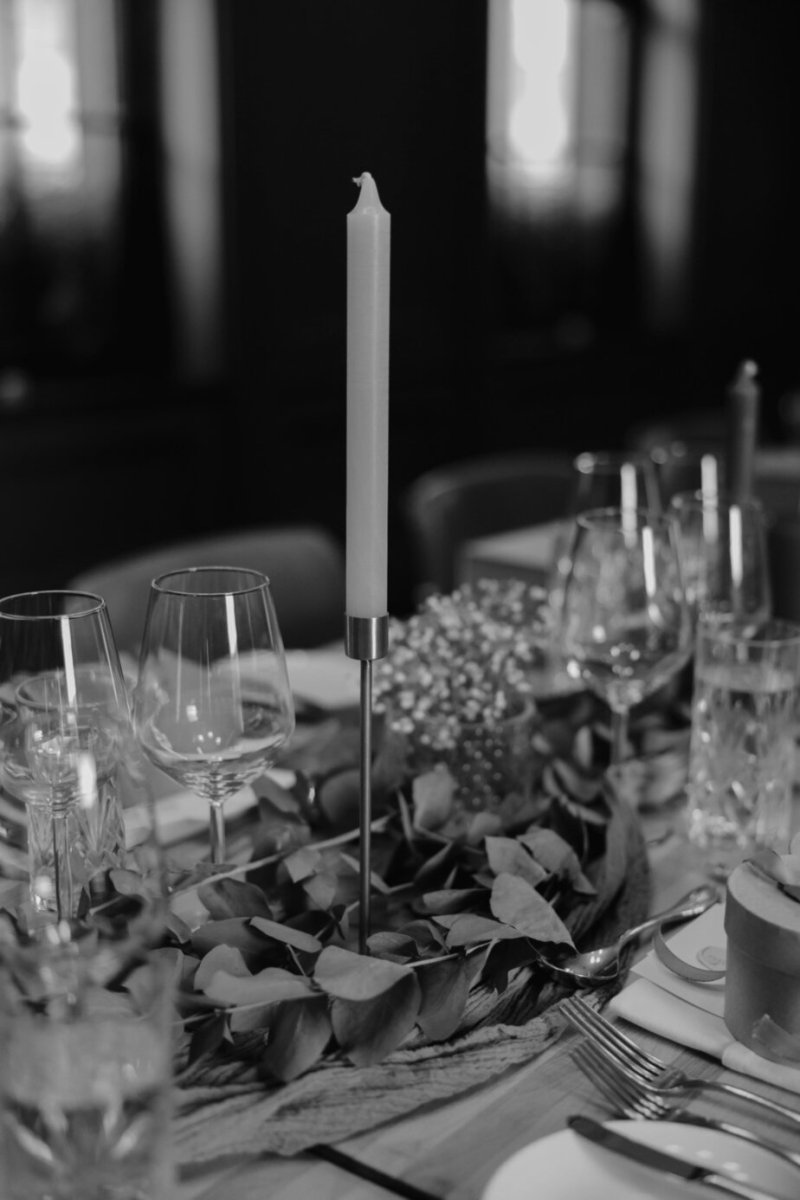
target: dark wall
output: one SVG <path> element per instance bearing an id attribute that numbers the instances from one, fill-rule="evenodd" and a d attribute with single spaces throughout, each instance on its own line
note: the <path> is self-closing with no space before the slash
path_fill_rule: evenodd
<path id="1" fill-rule="evenodd" d="M 343 537 L 344 513 L 346 215 L 358 199 L 353 177 L 370 170 L 392 217 L 390 603 L 395 612 L 407 608 L 414 580 L 399 499 L 410 480 L 431 465 L 491 450 L 547 447 L 572 450 L 621 444 L 631 424 L 682 411 L 719 406 L 735 364 L 745 355 L 759 358 L 764 375 L 766 431 L 773 439 L 786 434 L 781 398 L 796 385 L 800 227 L 795 159 L 800 125 L 795 59 L 800 23 L 798 0 L 703 0 L 697 204 L 689 297 L 679 328 L 649 330 L 630 300 L 631 271 L 607 269 L 588 322 L 543 326 L 519 305 L 525 273 L 543 268 L 532 247 L 509 240 L 499 258 L 487 209 L 484 174 L 485 0 L 219 0 L 227 276 L 225 306 L 229 351 L 226 375 L 201 393 L 164 370 L 159 378 L 127 358 L 117 379 L 61 389 L 51 380 L 45 404 L 0 416 L 7 489 L 18 496 L 4 567 L 6 587 L 57 584 L 92 562 L 157 539 L 264 521 L 318 520 Z M 138 314 L 165 307 L 136 271 L 126 300 L 134 333 Z M 150 140 L 147 194 L 152 199 L 158 146 Z M 46 537 L 51 513 L 59 512 L 56 539 Z M 603 324 L 608 312 L 628 318 Z"/>
<path id="2" fill-rule="evenodd" d="M 344 535 L 346 216 L 359 197 L 352 177 L 369 170 L 392 217 L 390 458 L 393 496 L 426 465 L 465 453 L 481 441 L 474 417 L 479 413 L 484 254 L 483 127 L 485 4 L 472 0 L 407 0 L 402 4 L 301 0 L 282 5 L 239 0 L 219 6 L 225 34 L 229 208 L 234 268 L 231 309 L 235 314 L 235 375 L 251 445 L 250 502 L 268 517 L 321 517 Z M 391 562 L 400 590 L 405 572 L 403 530 L 393 504 Z"/>

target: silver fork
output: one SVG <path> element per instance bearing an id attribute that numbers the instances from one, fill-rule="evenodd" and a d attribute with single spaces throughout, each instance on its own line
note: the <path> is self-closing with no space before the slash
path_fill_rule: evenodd
<path id="1" fill-rule="evenodd" d="M 619 1115 L 633 1119 L 656 1120 L 669 1120 L 715 1130 L 746 1141 L 772 1153 L 794 1166 L 800 1168 L 800 1154 L 793 1153 L 777 1143 L 750 1130 L 725 1121 L 684 1112 L 677 1101 L 670 1102 L 659 1096 L 653 1095 L 620 1071 L 594 1043 L 586 1041 L 572 1052 L 571 1057 L 578 1067 L 596 1087 Z"/>
<path id="2" fill-rule="evenodd" d="M 562 1010 L 572 1024 L 604 1050 L 609 1058 L 640 1083 L 649 1092 L 665 1099 L 678 1098 L 692 1092 L 707 1091 L 720 1092 L 760 1106 L 800 1126 L 800 1112 L 752 1091 L 719 1080 L 693 1077 L 645 1051 L 580 997 L 572 996 L 562 1002 Z"/>

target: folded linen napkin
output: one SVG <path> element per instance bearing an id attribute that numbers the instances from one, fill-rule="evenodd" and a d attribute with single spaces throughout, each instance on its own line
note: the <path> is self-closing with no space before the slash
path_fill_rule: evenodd
<path id="1" fill-rule="evenodd" d="M 360 667 L 358 662 L 346 655 L 343 646 L 312 650 L 294 650 L 285 652 L 289 680 L 295 697 L 334 710 L 357 704 L 360 698 Z"/>
<path id="2" fill-rule="evenodd" d="M 723 1020 L 725 979 L 708 983 L 696 983 L 672 974 L 651 950 L 633 969 L 631 982 L 608 1004 L 610 1012 L 632 1023 L 684 1046 L 714 1056 L 728 1069 L 783 1087 L 800 1095 L 800 1067 L 779 1063 L 763 1058 L 733 1038 Z M 667 939 L 669 948 L 684 961 L 698 965 L 698 954 L 708 950 L 724 951 L 726 941 L 724 929 L 724 906 L 720 904 L 713 907 Z"/>

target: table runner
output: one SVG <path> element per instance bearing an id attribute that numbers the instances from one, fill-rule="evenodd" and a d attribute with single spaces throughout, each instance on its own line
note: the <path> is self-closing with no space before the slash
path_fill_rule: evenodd
<path id="1" fill-rule="evenodd" d="M 571 985 L 555 981 L 542 971 L 520 970 L 501 997 L 477 990 L 468 1008 L 465 1032 L 441 1044 L 407 1045 L 376 1065 L 360 1069 L 340 1061 L 326 1062 L 288 1085 L 261 1078 L 254 1064 L 237 1060 L 198 1063 L 178 1070 L 174 1138 L 177 1161 L 183 1164 L 267 1153 L 295 1155 L 318 1143 L 334 1143 L 412 1112 L 425 1104 L 449 1100 L 535 1058 L 558 1037 L 566 1025 L 558 1002 L 573 990 Z M 593 880 L 598 895 L 566 921 L 575 939 L 585 947 L 604 943 L 646 915 L 649 899 L 649 872 L 645 847 L 636 814 L 625 802 L 614 803 L 606 851 Z M 606 988 L 609 996 L 621 986 L 621 981 Z"/>

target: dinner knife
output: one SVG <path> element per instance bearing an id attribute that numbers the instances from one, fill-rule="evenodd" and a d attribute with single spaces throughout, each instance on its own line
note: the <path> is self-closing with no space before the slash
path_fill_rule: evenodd
<path id="1" fill-rule="evenodd" d="M 687 1182 L 700 1183 L 725 1195 L 738 1197 L 744 1200 L 776 1200 L 774 1193 L 769 1193 L 735 1179 L 731 1176 L 691 1160 L 684 1159 L 628 1137 L 594 1119 L 581 1115 L 575 1115 L 568 1118 L 568 1124 L 576 1133 L 613 1152 L 647 1167 L 672 1175 Z"/>

